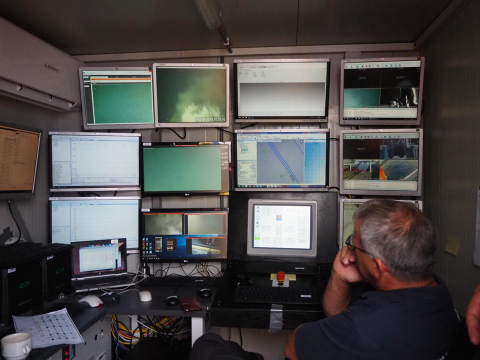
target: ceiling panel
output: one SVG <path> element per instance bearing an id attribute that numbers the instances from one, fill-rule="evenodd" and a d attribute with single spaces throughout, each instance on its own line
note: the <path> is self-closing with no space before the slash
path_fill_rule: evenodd
<path id="1" fill-rule="evenodd" d="M 297 45 L 339 44 L 385 43 L 408 42 L 414 42 L 418 37 L 451 2 L 451 0 L 437 0 L 433 1 L 405 0 L 399 1 L 383 0 L 356 1 L 352 0 L 299 0 L 299 16 L 298 39 Z"/>
<path id="2" fill-rule="evenodd" d="M 16 0 L 12 1 L 0 1 L 0 16 L 71 55 L 78 55 L 208 49 L 223 48 L 223 41 L 219 33 L 208 29 L 199 14 L 192 0 L 146 0 L 132 1 L 96 0 Z M 405 0 L 401 1 L 383 0 L 356 1 L 351 0 L 216 0 L 222 12 L 223 26 L 234 48 L 368 43 L 413 42 L 432 22 L 452 0 L 437 0 L 433 1 Z"/>

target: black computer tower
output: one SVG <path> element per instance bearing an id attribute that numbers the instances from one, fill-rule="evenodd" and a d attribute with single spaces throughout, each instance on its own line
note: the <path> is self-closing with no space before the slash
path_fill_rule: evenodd
<path id="1" fill-rule="evenodd" d="M 45 299 L 48 301 L 56 299 L 62 294 L 69 294 L 72 290 L 72 263 L 71 248 L 67 248 L 59 251 L 51 255 L 46 257 L 45 261 L 46 267 L 46 281 L 44 290 L 45 292 Z"/>

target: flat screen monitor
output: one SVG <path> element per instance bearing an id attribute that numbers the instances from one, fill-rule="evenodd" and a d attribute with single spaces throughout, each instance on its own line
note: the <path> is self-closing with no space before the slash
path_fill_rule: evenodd
<path id="1" fill-rule="evenodd" d="M 341 170 L 340 193 L 356 195 L 378 195 L 421 196 L 423 145 L 423 134 L 422 129 L 396 129 L 394 130 L 346 130 L 340 132 L 340 148 Z"/>
<path id="2" fill-rule="evenodd" d="M 229 64 L 201 64 L 179 63 L 154 63 L 153 68 L 153 79 L 155 114 L 156 126 L 161 128 L 186 127 L 229 127 Z"/>
<path id="3" fill-rule="evenodd" d="M 328 171 L 329 167 L 329 130 L 319 129 L 315 130 L 303 129 L 268 129 L 263 130 L 236 130 L 237 145 L 236 158 L 237 162 L 236 181 L 236 190 L 243 191 L 310 191 L 327 190 L 329 181 Z"/>
<path id="4" fill-rule="evenodd" d="M 234 60 L 235 96 L 235 118 L 237 122 L 326 122 L 328 117 L 329 93 L 330 59 L 248 59 L 248 60 Z"/>
<path id="5" fill-rule="evenodd" d="M 346 239 L 351 235 L 352 235 L 354 230 L 353 215 L 359 206 L 368 201 L 373 199 L 340 199 L 340 232 L 339 241 L 340 247 L 344 247 Z M 397 201 L 408 202 L 416 205 L 421 212 L 423 210 L 423 206 L 422 201 L 412 200 L 395 200 Z"/>
<path id="6" fill-rule="evenodd" d="M 87 133 L 73 133 L 49 132 L 50 169 L 50 186 L 52 192 L 67 191 L 107 191 L 130 190 L 140 190 L 140 160 L 141 134 Z"/>
<path id="7" fill-rule="evenodd" d="M 77 280 L 94 277 L 110 275 L 123 274 L 127 274 L 127 262 L 126 239 L 112 239 L 110 240 L 103 240 L 76 242 L 71 242 L 75 249 L 72 249 L 72 257 L 73 279 Z"/>
<path id="8" fill-rule="evenodd" d="M 140 197 L 51 197 L 49 200 L 50 226 L 49 230 L 51 243 L 69 244 L 73 242 L 78 242 L 122 238 L 127 238 L 127 249 L 133 250 L 138 249 L 139 243 L 139 222 L 141 201 Z"/>
<path id="9" fill-rule="evenodd" d="M 8 123 L 0 122 L 0 199 L 25 198 L 34 197 L 35 183 L 40 146 L 42 130 Z"/>
<path id="10" fill-rule="evenodd" d="M 309 258 L 316 257 L 317 253 L 317 202 L 305 200 L 282 200 L 260 199 L 249 199 L 248 204 L 248 214 L 247 253 L 249 256 L 278 257 L 302 257 Z"/>
<path id="11" fill-rule="evenodd" d="M 341 67 L 340 125 L 419 125 L 421 118 L 424 65 L 425 60 L 422 56 L 417 58 L 391 58 L 348 60 L 342 60 Z"/>
<path id="12" fill-rule="evenodd" d="M 230 143 L 222 142 L 214 142 L 190 143 L 143 143 L 143 183 L 142 190 L 145 196 L 160 195 L 184 195 L 213 194 L 228 195 L 229 185 Z"/>
<path id="13" fill-rule="evenodd" d="M 88 130 L 111 129 L 131 129 L 154 128 L 152 73 L 149 68 L 117 67 L 81 67 L 79 70 L 84 128 Z"/>
<path id="14" fill-rule="evenodd" d="M 142 229 L 140 249 L 142 263 L 157 262 L 170 262 L 215 261 L 227 259 L 228 225 L 228 209 L 143 209 L 142 214 Z"/>

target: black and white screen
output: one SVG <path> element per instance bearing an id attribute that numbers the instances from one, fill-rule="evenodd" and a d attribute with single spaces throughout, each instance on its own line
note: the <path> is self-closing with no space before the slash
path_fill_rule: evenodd
<path id="1" fill-rule="evenodd" d="M 328 87 L 328 62 L 269 63 L 263 62 L 261 63 L 237 63 L 236 73 L 237 99 L 237 119 L 276 118 L 325 118 Z"/>

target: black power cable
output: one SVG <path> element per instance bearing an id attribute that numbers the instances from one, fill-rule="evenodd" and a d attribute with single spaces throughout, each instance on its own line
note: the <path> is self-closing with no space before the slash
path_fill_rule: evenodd
<path id="1" fill-rule="evenodd" d="M 22 236 L 21 230 L 15 217 L 12 211 L 11 206 L 11 200 L 7 200 L 9 211 L 16 225 L 19 232 L 19 234 L 18 238 L 15 242 L 15 243 L 19 241 L 21 238 L 21 234 Z"/>

